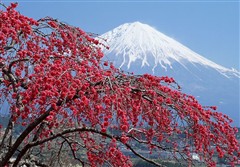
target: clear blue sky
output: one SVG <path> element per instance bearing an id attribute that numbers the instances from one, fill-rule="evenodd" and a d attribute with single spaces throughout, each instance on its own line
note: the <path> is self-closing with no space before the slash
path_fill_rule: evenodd
<path id="1" fill-rule="evenodd" d="M 83 1 L 79 0 L 71 1 L 55 1 L 51 0 L 47 1 L 30 0 L 32 1 L 23 0 L 19 0 L 19 6 L 18 10 L 23 14 L 36 19 L 47 16 L 53 17 L 70 24 L 81 28 L 86 31 L 101 34 L 110 30 L 124 23 L 138 21 L 148 24 L 165 34 L 175 39 L 201 55 L 219 64 L 229 68 L 233 67 L 239 70 L 239 17 L 239 9 L 240 5 L 238 0 L 234 1 L 229 0 L 223 1 L 199 1 L 170 1 L 119 1 Z M 2 2 L 14 2 L 7 0 L 2 0 Z"/>

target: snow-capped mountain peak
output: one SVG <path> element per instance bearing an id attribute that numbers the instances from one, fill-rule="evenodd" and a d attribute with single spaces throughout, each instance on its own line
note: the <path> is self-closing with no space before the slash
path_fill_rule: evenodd
<path id="1" fill-rule="evenodd" d="M 141 66 L 147 66 L 152 67 L 152 72 L 159 65 L 166 70 L 169 68 L 172 68 L 172 64 L 177 62 L 187 69 L 187 64 L 190 63 L 193 65 L 200 65 L 217 70 L 218 72 L 227 77 L 234 76 L 240 78 L 240 72 L 236 70 L 226 68 L 211 61 L 194 52 L 180 43 L 158 31 L 154 28 L 146 24 L 138 22 L 131 23 L 126 23 L 102 35 L 101 35 L 100 39 L 107 39 L 107 45 L 111 48 L 108 50 L 104 50 L 105 55 L 113 54 L 116 56 L 122 56 L 122 61 L 120 67 L 120 69 L 123 65 L 127 65 L 127 68 L 130 68 L 131 64 L 136 61 L 141 61 Z"/>

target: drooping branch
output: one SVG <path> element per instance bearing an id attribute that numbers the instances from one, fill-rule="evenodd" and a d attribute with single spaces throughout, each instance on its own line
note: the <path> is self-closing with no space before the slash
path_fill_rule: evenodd
<path id="1" fill-rule="evenodd" d="M 62 136 L 60 137 L 64 139 L 64 141 L 66 141 L 68 145 L 69 146 L 71 151 L 74 158 L 75 159 L 79 161 L 81 163 L 82 167 L 84 167 L 86 162 L 85 162 L 76 156 L 76 154 L 72 147 L 71 143 L 70 143 L 66 137 Z"/>
<path id="2" fill-rule="evenodd" d="M 147 162 L 149 162 L 149 163 L 159 167 L 167 167 L 164 165 L 159 164 L 154 161 L 143 156 L 132 148 L 129 144 L 126 143 L 125 146 L 129 149 L 138 157 L 142 159 Z"/>
<path id="3" fill-rule="evenodd" d="M 57 138 L 63 138 L 64 135 L 79 132 L 90 132 L 101 135 L 102 136 L 106 137 L 110 139 L 115 139 L 120 142 L 124 145 L 129 149 L 131 150 L 133 154 L 134 154 L 138 157 L 154 165 L 161 167 L 166 167 L 163 165 L 159 164 L 154 161 L 143 156 L 132 148 L 129 144 L 122 142 L 121 138 L 122 137 L 113 135 L 103 132 L 99 131 L 93 128 L 83 127 L 79 127 L 81 128 L 74 128 L 63 130 L 62 132 L 54 134 L 50 137 L 42 140 L 38 140 L 34 142 L 28 143 L 20 152 L 18 156 L 13 165 L 13 167 L 17 167 L 18 164 L 22 157 L 27 151 L 28 150 L 33 147 L 36 146 L 43 144 L 49 141 L 51 141 Z"/>

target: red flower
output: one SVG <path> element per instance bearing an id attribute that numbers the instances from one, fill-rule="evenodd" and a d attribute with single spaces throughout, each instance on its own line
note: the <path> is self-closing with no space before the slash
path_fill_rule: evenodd
<path id="1" fill-rule="evenodd" d="M 108 66 L 108 62 L 106 60 L 104 63 L 104 66 Z"/>

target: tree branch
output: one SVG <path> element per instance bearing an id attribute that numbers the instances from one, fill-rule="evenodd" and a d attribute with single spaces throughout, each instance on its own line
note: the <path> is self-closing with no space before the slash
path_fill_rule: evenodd
<path id="1" fill-rule="evenodd" d="M 72 147 L 71 144 L 68 140 L 66 140 L 68 139 L 63 136 L 61 136 L 64 140 L 65 141 L 66 141 L 70 148 L 73 156 L 74 158 L 75 159 L 79 161 L 81 163 L 82 167 L 84 167 L 84 163 L 85 165 L 84 161 L 83 161 L 79 158 L 77 158 L 75 152 Z"/>
<path id="2" fill-rule="evenodd" d="M 22 61 L 29 61 L 29 58 L 23 58 L 25 59 L 20 59 L 14 60 L 9 64 L 8 71 L 11 72 L 11 69 L 14 64 Z"/>
<path id="3" fill-rule="evenodd" d="M 59 137 L 61 137 L 66 134 L 78 132 L 91 132 L 102 135 L 103 136 L 111 139 L 115 139 L 120 142 L 132 151 L 135 155 L 144 160 L 150 163 L 160 167 L 164 167 L 166 166 L 156 163 L 156 162 L 145 157 L 135 151 L 129 144 L 125 143 L 122 142 L 120 137 L 118 136 L 116 136 L 102 132 L 95 129 L 93 128 L 81 127 L 79 128 L 73 128 L 65 130 L 60 133 L 54 134 L 50 137 L 42 140 L 40 140 L 33 142 L 27 144 L 22 150 L 23 151 L 27 150 L 26 151 L 32 147 L 39 145 L 40 145 L 47 142 L 55 139 Z M 17 166 L 12 166 L 15 167 Z"/>

